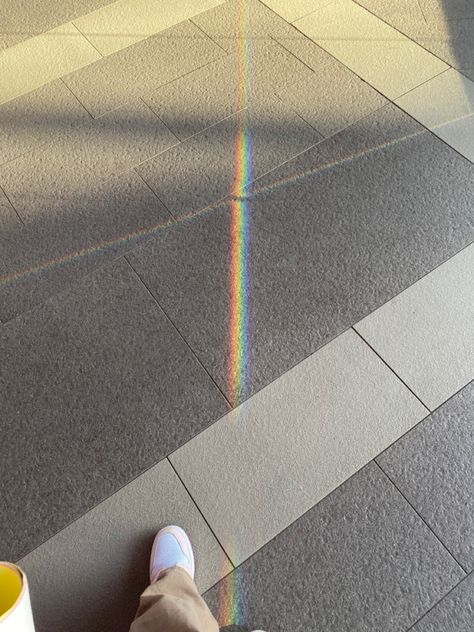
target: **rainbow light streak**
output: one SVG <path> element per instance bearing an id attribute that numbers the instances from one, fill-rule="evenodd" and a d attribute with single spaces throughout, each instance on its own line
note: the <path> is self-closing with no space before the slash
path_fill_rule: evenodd
<path id="1" fill-rule="evenodd" d="M 245 396 L 247 379 L 250 362 L 249 335 L 249 288 L 250 260 L 249 246 L 250 228 L 250 205 L 248 188 L 253 179 L 253 170 L 252 141 L 249 122 L 249 112 L 251 84 L 250 69 L 251 71 L 250 39 L 247 35 L 248 31 L 248 13 L 245 0 L 240 1 L 240 53 L 238 57 L 240 86 L 238 107 L 241 113 L 241 125 L 237 136 L 235 156 L 236 169 L 233 194 L 231 202 L 231 241 L 230 264 L 230 303 L 229 344 L 229 391 L 231 403 L 235 406 L 239 404 Z"/>
<path id="2" fill-rule="evenodd" d="M 218 596 L 219 606 L 218 622 L 221 627 L 233 625 L 244 625 L 246 622 L 246 614 L 242 586 L 242 572 L 236 569 L 224 577 L 219 586 Z M 232 557 L 232 547 L 230 556 Z"/>

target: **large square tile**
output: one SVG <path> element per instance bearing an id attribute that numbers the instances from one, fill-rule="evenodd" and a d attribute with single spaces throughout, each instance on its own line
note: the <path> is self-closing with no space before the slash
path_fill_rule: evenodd
<path id="1" fill-rule="evenodd" d="M 139 596 L 149 582 L 149 557 L 154 535 L 161 528 L 169 524 L 178 524 L 185 528 L 191 539 L 197 560 L 195 581 L 201 592 L 211 587 L 232 568 L 227 558 L 167 460 L 164 460 L 127 485 L 19 561 L 20 565 L 28 575 L 37 632 L 61 631 L 74 632 L 102 632 L 107 629 L 116 632 L 127 632 L 137 609 Z"/>
<path id="2" fill-rule="evenodd" d="M 411 632 L 444 632 L 449 629 L 453 632 L 470 632 L 474 627 L 474 574 L 472 574 L 465 579 L 424 617 L 414 626 Z"/>
<path id="3" fill-rule="evenodd" d="M 61 76 L 88 65 L 100 58 L 100 55 L 87 40 L 72 24 L 68 23 L 25 41 L 5 50 L 0 53 L 0 104 L 33 90 Z"/>
<path id="4" fill-rule="evenodd" d="M 77 72 L 64 77 L 65 83 L 94 117 L 100 116 L 127 103 L 132 98 L 147 93 L 183 75 L 224 55 L 222 49 L 194 25 L 187 21 L 100 60 Z"/>
<path id="5" fill-rule="evenodd" d="M 251 630 L 255 628 L 277 632 L 319 630 L 326 632 L 396 632 L 409 629 L 411 625 L 463 578 L 462 571 L 406 502 L 374 464 L 370 464 L 296 522 L 204 596 L 223 625 L 234 619 Z"/>
<path id="6" fill-rule="evenodd" d="M 154 0 L 121 0 L 117 2 L 109 3 L 95 11 L 73 21 L 79 29 L 102 55 L 109 55 L 175 25 L 215 6 L 221 4 L 224 0 L 170 0 L 162 0 L 158 3 Z"/>
<path id="7" fill-rule="evenodd" d="M 250 139 L 251 147 L 252 175 L 257 178 L 317 143 L 322 137 L 290 108 L 286 106 L 276 97 L 256 95 L 248 108 L 237 113 L 175 147 L 141 164 L 136 170 L 156 193 L 173 215 L 179 217 L 195 212 L 227 196 L 236 190 L 236 181 L 242 161 L 239 139 L 242 133 Z"/>
<path id="8" fill-rule="evenodd" d="M 353 331 L 350 330 L 295 367 L 171 455 L 171 461 L 214 532 L 235 564 L 241 563 L 344 481 L 425 416 L 426 410 Z"/>
<path id="9" fill-rule="evenodd" d="M 98 184 L 80 190 L 65 192 L 60 199 L 60 213 L 54 216 L 46 203 L 43 207 L 43 215 L 23 226 L 17 221 L 5 226 L 1 235 L 0 264 L 0 320 L 6 321 L 43 302 L 49 297 L 73 286 L 81 275 L 94 269 L 140 244 L 160 230 L 170 221 L 169 213 L 135 172 L 131 171 Z"/>
<path id="10" fill-rule="evenodd" d="M 90 119 L 90 115 L 60 79 L 50 83 L 0 106 L 0 165 L 32 151 L 41 145 L 49 142 Z"/>
<path id="11" fill-rule="evenodd" d="M 213 422 L 228 409 L 225 400 L 186 345 L 125 261 L 119 261 L 82 279 L 72 292 L 51 299 L 42 306 L 3 325 L 0 329 L 0 410 L 2 503 L 0 559 L 18 559 Z"/>
<path id="12" fill-rule="evenodd" d="M 27 222 L 43 217 L 48 218 L 70 214 L 71 209 L 66 200 L 79 198 L 98 182 L 128 169 L 176 144 L 178 140 L 141 99 L 135 99 L 126 106 L 109 113 L 97 120 L 90 119 L 61 136 L 0 168 L 0 182 L 20 216 Z"/>
<path id="13" fill-rule="evenodd" d="M 246 368 L 247 394 L 257 391 L 308 355 L 403 290 L 474 239 L 472 165 L 393 105 L 386 106 L 258 180 L 252 186 L 247 260 L 249 301 L 248 354 Z M 133 265 L 223 390 L 229 391 L 229 352 L 232 342 L 230 325 L 233 306 L 230 292 L 232 213 L 224 204 L 173 227 L 133 254 Z M 224 158 L 214 160 L 203 185 L 196 166 L 194 180 L 176 177 L 175 191 L 189 188 L 189 205 L 193 202 L 192 191 L 209 195 L 213 173 L 221 169 Z M 156 190 L 161 198 L 159 185 L 172 180 L 162 167 L 155 172 Z M 179 172 L 177 158 L 169 162 L 169 171 Z"/>
<path id="14" fill-rule="evenodd" d="M 465 157 L 474 162 L 474 82 L 458 72 L 454 69 L 450 69 L 396 100 L 399 106 L 441 138 Z"/>
<path id="15" fill-rule="evenodd" d="M 296 27 L 390 99 L 396 98 L 447 69 L 445 63 L 351 0 L 336 0 L 336 1 L 295 22 Z"/>
<path id="16" fill-rule="evenodd" d="M 472 382 L 379 457 L 377 461 L 462 566 L 470 572 L 474 569 L 474 383 Z"/>
<path id="17" fill-rule="evenodd" d="M 474 245 L 471 245 L 358 323 L 356 329 L 432 411 L 474 378 L 474 278 L 472 273 L 474 269 Z"/>

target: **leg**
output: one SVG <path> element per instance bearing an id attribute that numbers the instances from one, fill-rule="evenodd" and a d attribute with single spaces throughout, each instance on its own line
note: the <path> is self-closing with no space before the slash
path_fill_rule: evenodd
<path id="1" fill-rule="evenodd" d="M 176 527 L 168 527 L 158 533 L 153 548 L 150 567 L 151 584 L 142 594 L 136 618 L 131 627 L 129 632 L 219 632 L 219 626 L 198 591 L 194 581 L 194 558 L 189 540 L 184 532 Z"/>

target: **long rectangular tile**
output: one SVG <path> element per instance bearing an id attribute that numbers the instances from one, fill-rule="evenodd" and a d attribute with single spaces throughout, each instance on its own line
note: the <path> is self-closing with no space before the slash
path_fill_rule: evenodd
<path id="1" fill-rule="evenodd" d="M 35 90 L 1 105 L 0 110 L 0 165 L 34 150 L 38 147 L 51 141 L 90 119 L 90 115 L 74 96 L 61 80 L 56 80 Z"/>
<path id="2" fill-rule="evenodd" d="M 455 632 L 470 632 L 474 627 L 474 573 L 470 573 L 472 574 L 466 578 L 410 630 L 410 632 L 444 632 L 449 629 Z"/>
<path id="3" fill-rule="evenodd" d="M 244 627 L 236 629 L 306 632 L 315 630 L 327 632 L 397 632 L 404 631 L 464 577 L 462 571 L 391 484 L 374 464 L 370 464 L 335 491 L 204 595 L 222 625 L 237 623 Z M 238 605 L 233 610 L 229 604 Z M 459 632 L 469 632 L 461 628 Z"/>
<path id="4" fill-rule="evenodd" d="M 77 282 L 74 290 L 49 300 L 40 307 L 5 324 L 0 329 L 0 395 L 2 450 L 0 465 L 2 496 L 0 558 L 17 560 L 203 429 L 228 410 L 225 400 L 147 291 L 124 261 L 120 260 Z"/>
<path id="5" fill-rule="evenodd" d="M 238 113 L 182 143 L 176 147 L 153 158 L 137 167 L 137 171 L 156 193 L 175 217 L 183 216 L 205 207 L 235 191 L 236 177 L 241 159 L 238 149 L 238 139 L 245 125 L 247 137 L 252 141 L 252 168 L 254 177 L 262 175 L 318 142 L 323 137 L 276 97 L 256 95 L 247 109 L 247 121 L 243 122 L 243 112 Z"/>
<path id="6" fill-rule="evenodd" d="M 207 128 L 232 115 L 243 107 L 242 98 L 242 60 L 240 55 L 231 54 L 172 82 L 143 98 L 176 135 L 182 140 Z M 278 43 L 253 44 L 251 56 L 251 72 L 249 76 L 248 98 L 251 102 L 265 94 L 279 90 L 283 91 L 290 85 L 299 80 L 304 81 L 312 72 Z"/>
<path id="7" fill-rule="evenodd" d="M 137 99 L 97 120 L 90 119 L 58 137 L 51 142 L 36 148 L 31 152 L 7 164 L 0 168 L 0 184 L 6 192 L 16 210 L 25 221 L 32 221 L 38 218 L 69 215 L 72 210 L 64 203 L 76 196 L 83 196 L 92 185 L 127 169 L 176 144 L 178 140 L 142 100 Z"/>
<path id="8" fill-rule="evenodd" d="M 111 54 L 136 43 L 148 37 L 175 25 L 215 6 L 222 4 L 224 0 L 170 0 L 118 0 L 80 18 L 74 20 L 75 25 L 104 56 Z"/>
<path id="9" fill-rule="evenodd" d="M 458 72 L 454 68 L 449 70 L 434 78 L 398 99 L 396 103 L 403 109 L 467 158 L 474 163 L 474 82 Z"/>
<path id="10" fill-rule="evenodd" d="M 100 55 L 72 23 L 67 23 L 38 36 L 25 41 L 0 52 L 0 104 L 33 90 L 51 81 L 100 59 Z"/>
<path id="11" fill-rule="evenodd" d="M 425 416 L 426 410 L 353 331 L 348 331 L 288 372 L 171 455 L 171 460 L 181 478 L 234 563 L 238 565 L 324 497 Z"/>
<path id="12" fill-rule="evenodd" d="M 356 329 L 432 411 L 474 378 L 474 245 L 471 245 L 358 323 Z"/>
<path id="13" fill-rule="evenodd" d="M 98 61 L 79 71 L 64 77 L 64 81 L 92 115 L 97 117 L 128 102 L 133 97 L 148 93 L 162 85 L 171 81 L 222 56 L 224 51 L 199 29 L 188 21 L 169 29 Z"/>
<path id="14" fill-rule="evenodd" d="M 63 206 L 60 217 L 47 213 L 24 226 L 15 219 L 13 210 L 9 204 L 11 222 L 7 225 L 3 224 L 0 255 L 0 321 L 6 321 L 44 302 L 47 298 L 70 288 L 84 274 L 93 270 L 142 243 L 157 231 L 161 230 L 170 220 L 169 213 L 135 172 L 131 171 L 98 184 L 64 194 L 60 199 Z"/>
<path id="15" fill-rule="evenodd" d="M 295 26 L 391 100 L 398 97 L 448 68 L 445 63 L 402 34 L 351 0 L 336 0 L 336 1 L 295 22 Z"/>
<path id="16" fill-rule="evenodd" d="M 388 105 L 255 182 L 249 198 L 248 255 L 248 352 L 245 368 L 245 394 L 249 396 L 410 285 L 474 240 L 472 165 L 395 106 Z M 230 205 L 221 204 L 188 222 L 179 223 L 132 254 L 134 266 L 224 391 L 232 398 L 228 375 L 233 332 L 229 328 L 233 306 L 230 291 L 232 222 Z M 176 196 L 183 195 L 177 187 L 187 184 L 191 204 L 193 191 L 203 196 L 213 189 L 212 175 L 222 168 L 216 151 L 204 185 L 197 166 L 195 180 L 176 177 Z M 160 182 L 173 181 L 163 168 L 154 175 L 158 194 Z M 178 174 L 177 159 L 168 164 Z"/>
<path id="17" fill-rule="evenodd" d="M 382 454 L 377 461 L 462 566 L 468 571 L 474 570 L 474 523 L 473 518 L 474 494 L 474 381 Z"/>
<path id="18" fill-rule="evenodd" d="M 191 539 L 197 559 L 196 584 L 202 592 L 212 586 L 231 569 L 231 565 L 167 460 L 163 460 L 19 561 L 28 576 L 37 632 L 61 631 L 76 632 L 101 632 L 108 630 L 127 632 L 137 609 L 139 596 L 149 582 L 149 558 L 154 535 L 162 527 L 168 524 L 177 524 L 185 528 Z"/>

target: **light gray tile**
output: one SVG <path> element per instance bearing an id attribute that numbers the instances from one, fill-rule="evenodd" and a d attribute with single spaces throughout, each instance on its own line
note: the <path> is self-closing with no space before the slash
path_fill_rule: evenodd
<path id="1" fill-rule="evenodd" d="M 242 82 L 243 68 L 243 61 L 239 55 L 232 54 L 209 64 L 159 89 L 144 99 L 158 115 L 180 139 L 184 139 L 215 124 L 246 106 L 264 94 L 286 87 L 297 80 L 306 78 L 312 72 L 281 46 L 275 43 L 255 44 L 250 56 L 250 67 L 246 69 L 249 80 L 245 102 Z"/>
<path id="2" fill-rule="evenodd" d="M 334 0 L 336 1 L 307 16 L 296 21 L 295 26 L 349 68 L 390 99 L 396 98 L 443 71 L 447 69 L 447 65 L 417 44 L 355 3 L 351 0 Z"/>
<path id="3" fill-rule="evenodd" d="M 458 72 L 454 69 L 450 69 L 395 101 L 399 106 L 471 161 L 474 162 L 474 82 Z"/>
<path id="4" fill-rule="evenodd" d="M 474 378 L 474 374 L 474 262 L 474 245 L 471 245 L 358 323 L 355 327 L 373 347 L 432 411 Z"/>
<path id="5" fill-rule="evenodd" d="M 256 97 L 245 113 L 238 113 L 167 151 L 140 165 L 137 170 L 175 217 L 195 212 L 232 193 L 236 186 L 236 175 L 241 167 L 242 156 L 239 147 L 240 133 L 245 133 L 252 146 L 252 170 L 255 177 L 266 173 L 319 141 L 321 136 L 288 107 L 275 97 Z"/>
<path id="6" fill-rule="evenodd" d="M 396 632 L 406 629 L 463 578 L 463 572 L 391 484 L 374 464 L 370 464 L 312 509 L 204 596 L 223 625 L 229 621 L 229 599 L 238 604 L 235 620 L 250 630 L 257 628 L 275 632 L 319 630 L 329 632 Z"/>
<path id="7" fill-rule="evenodd" d="M 196 569 L 196 584 L 201 591 L 208 589 L 230 570 L 231 565 L 167 460 L 165 459 L 80 518 L 22 559 L 18 564 L 26 571 L 29 581 L 37 632 L 47 632 L 53 629 L 57 632 L 103 632 L 106 628 L 118 632 L 127 632 L 137 609 L 139 596 L 149 582 L 149 557 L 154 535 L 162 527 L 168 524 L 177 524 L 185 528 L 191 539 L 197 560 Z"/>
<path id="8" fill-rule="evenodd" d="M 44 144 L 63 134 L 68 132 L 73 128 L 89 120 L 90 116 L 87 112 L 61 80 L 56 80 L 32 92 L 0 105 L 0 164 L 14 159 L 23 154 L 32 151 L 40 145 Z"/>
<path id="9" fill-rule="evenodd" d="M 177 143 L 177 139 L 141 99 L 137 99 L 127 105 L 96 120 L 90 120 L 57 138 L 52 142 L 41 146 L 30 153 L 0 168 L 0 182 L 20 216 L 26 221 L 69 214 L 70 210 L 65 204 L 65 200 L 81 196 L 95 183 L 129 168 Z"/>
<path id="10" fill-rule="evenodd" d="M 76 282 L 74 290 L 49 300 L 41 306 L 3 325 L 0 329 L 0 433 L 2 437 L 0 467 L 2 497 L 0 558 L 13 560 L 23 556 L 205 428 L 228 410 L 225 400 L 148 292 L 124 260 L 120 260 Z"/>
<path id="11" fill-rule="evenodd" d="M 470 632 L 474 627 L 474 573 L 473 573 L 465 579 L 410 630 L 410 632 L 444 632 L 449 629 L 452 632 Z"/>
<path id="12" fill-rule="evenodd" d="M 469 571 L 474 570 L 474 394 L 474 381 L 441 407 L 378 458 L 378 462 L 463 567 Z"/>
<path id="13" fill-rule="evenodd" d="M 135 172 L 132 171 L 79 191 L 66 192 L 59 201 L 63 206 L 61 214 L 55 218 L 48 213 L 23 227 L 19 222 L 11 223 L 2 231 L 0 257 L 0 320 L 6 321 L 43 302 L 49 297 L 71 287 L 82 274 L 91 271 L 146 240 L 162 228 L 170 219 L 169 213 Z M 43 209 L 50 210 L 45 201 Z"/>
<path id="14" fill-rule="evenodd" d="M 357 76 L 333 59 L 325 64 L 318 66 L 314 73 L 308 72 L 304 78 L 277 92 L 281 99 L 324 136 L 327 137 L 341 130 L 386 104 L 387 100 Z"/>
<path id="15" fill-rule="evenodd" d="M 425 416 L 426 410 L 353 331 L 349 330 L 288 372 L 171 455 L 170 460 L 234 563 L 241 563 L 344 481 Z"/>
<path id="16" fill-rule="evenodd" d="M 146 93 L 220 57 L 224 54 L 221 48 L 194 25 L 187 21 L 120 51 L 65 77 L 64 81 L 92 115 L 96 117 L 125 104 L 132 98 Z"/>
<path id="17" fill-rule="evenodd" d="M 229 52 L 242 50 L 242 40 L 261 43 L 270 41 L 280 33 L 286 32 L 288 23 L 258 0 L 248 0 L 244 3 L 239 0 L 228 0 L 228 1 L 193 18 L 192 21 L 196 24 L 224 49 Z"/>

